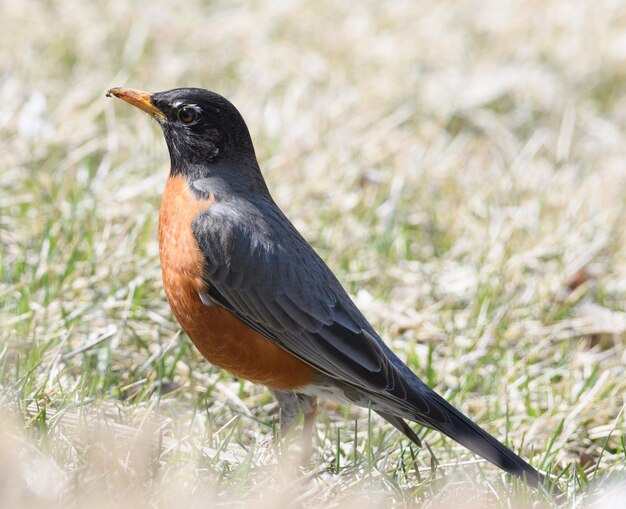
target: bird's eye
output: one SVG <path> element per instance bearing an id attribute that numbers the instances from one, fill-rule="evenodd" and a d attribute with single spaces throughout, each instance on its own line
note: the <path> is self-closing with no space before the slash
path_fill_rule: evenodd
<path id="1" fill-rule="evenodd" d="M 183 107 L 178 110 L 177 116 L 180 121 L 185 124 L 191 124 L 197 121 L 199 113 L 197 108 L 188 105 Z"/>

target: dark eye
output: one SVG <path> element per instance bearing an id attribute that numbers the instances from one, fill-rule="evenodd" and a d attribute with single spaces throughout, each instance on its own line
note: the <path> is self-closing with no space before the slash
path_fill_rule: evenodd
<path id="1" fill-rule="evenodd" d="M 180 121 L 185 124 L 190 124 L 195 122 L 198 118 L 199 112 L 195 107 L 191 106 L 184 106 L 177 111 L 177 116 Z"/>

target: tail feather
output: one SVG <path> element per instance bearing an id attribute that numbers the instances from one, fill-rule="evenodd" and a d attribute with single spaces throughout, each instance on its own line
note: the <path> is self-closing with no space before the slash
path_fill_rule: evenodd
<path id="1" fill-rule="evenodd" d="M 443 433 L 467 448 L 503 470 L 524 480 L 533 487 L 545 483 L 545 477 L 507 447 L 492 436 L 433 391 L 416 376 L 384 343 L 382 348 L 405 382 L 404 388 L 405 392 L 401 399 L 402 405 L 396 404 L 393 414 L 397 420 L 407 419 Z M 387 419 L 398 429 L 406 434 L 411 440 L 415 441 L 412 436 L 406 433 L 402 425 L 391 420 L 377 409 L 378 413 Z M 380 400 L 380 394 L 376 395 L 370 393 L 373 401 Z M 387 400 L 383 411 L 389 413 L 390 407 Z"/>
<path id="2" fill-rule="evenodd" d="M 401 418 L 391 414 L 379 411 L 377 413 L 404 434 L 419 447 L 423 447 L 421 441 L 419 438 L 406 422 Z"/>
<path id="3" fill-rule="evenodd" d="M 444 399 L 433 391 L 428 390 L 428 394 L 422 394 L 428 401 L 429 405 L 433 405 L 437 409 L 437 413 L 444 413 L 447 420 L 430 420 L 427 415 L 422 414 L 413 416 L 410 419 L 443 433 L 459 443 L 505 471 L 522 479 L 532 486 L 536 486 L 545 482 L 545 477 L 536 470 L 520 457 L 451 405 Z"/>

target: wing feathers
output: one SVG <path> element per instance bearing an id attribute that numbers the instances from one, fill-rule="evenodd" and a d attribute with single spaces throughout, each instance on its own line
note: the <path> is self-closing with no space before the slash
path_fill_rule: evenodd
<path id="1" fill-rule="evenodd" d="M 331 272 L 270 199 L 264 198 L 256 202 L 233 198 L 229 203 L 221 201 L 210 207 L 196 218 L 192 225 L 194 235 L 205 258 L 205 273 L 210 299 L 225 307 L 250 327 L 317 369 L 344 390 L 347 397 L 373 409 L 419 445 L 419 439 L 403 419 L 411 420 L 440 431 L 507 471 L 537 483 L 540 477 L 535 470 L 432 391 L 386 346 L 359 311 Z"/>

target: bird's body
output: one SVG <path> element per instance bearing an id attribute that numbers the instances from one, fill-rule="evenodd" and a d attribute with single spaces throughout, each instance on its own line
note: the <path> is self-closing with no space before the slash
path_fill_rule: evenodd
<path id="1" fill-rule="evenodd" d="M 108 92 L 150 113 L 162 126 L 171 157 L 171 171 L 162 200 L 159 223 L 159 243 L 165 293 L 176 318 L 204 357 L 210 362 L 238 376 L 269 387 L 283 411 L 283 424 L 288 425 L 301 410 L 306 414 L 305 422 L 311 424 L 317 396 L 332 397 L 372 408 L 417 444 L 421 443 L 404 418 L 442 432 L 507 471 L 537 485 L 543 478 L 528 464 L 431 390 L 387 347 L 344 290 L 339 281 L 273 201 L 259 169 L 248 130 L 239 112 L 222 96 L 200 89 L 179 89 L 153 94 L 127 89 L 113 89 Z"/>
<path id="2" fill-rule="evenodd" d="M 199 295 L 208 295 L 209 287 L 204 278 L 204 259 L 192 232 L 192 221 L 209 208 L 215 199 L 195 199 L 182 175 L 168 178 L 161 204 L 159 223 L 159 243 L 164 289 L 171 308 L 179 323 L 201 353 L 209 362 L 226 370 L 239 377 L 276 389 L 288 389 L 309 385 L 313 376 L 311 367 L 260 335 L 222 307 L 209 301 L 203 302 Z"/>

